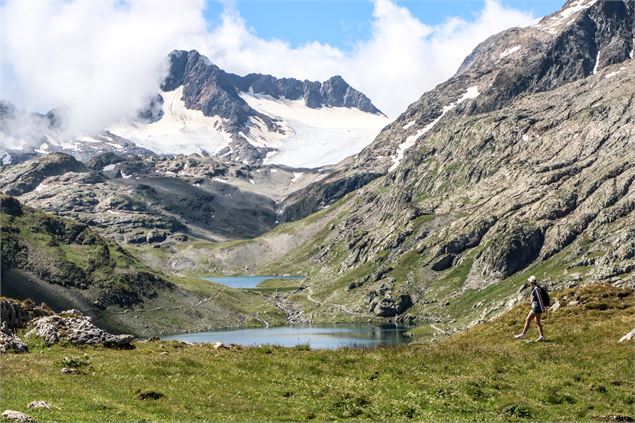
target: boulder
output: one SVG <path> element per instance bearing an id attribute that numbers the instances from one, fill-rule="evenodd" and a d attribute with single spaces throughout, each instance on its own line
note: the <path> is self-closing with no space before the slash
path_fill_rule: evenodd
<path id="1" fill-rule="evenodd" d="M 0 327 L 0 353 L 5 353 L 11 351 L 18 353 L 28 352 L 28 346 L 19 339 L 11 330 L 7 328 L 4 322 L 1 329 Z"/>
<path id="2" fill-rule="evenodd" d="M 7 420 L 13 421 L 16 422 L 33 422 L 34 420 L 32 417 L 25 414 L 21 412 L 12 410 L 5 410 L 2 414 L 3 417 Z"/>
<path id="3" fill-rule="evenodd" d="M 32 409 L 51 409 L 51 405 L 45 401 L 39 400 L 38 401 L 34 401 L 28 404 L 27 408 Z"/>
<path id="4" fill-rule="evenodd" d="M 134 337 L 131 335 L 115 335 L 107 332 L 97 327 L 91 322 L 90 317 L 81 315 L 78 311 L 74 310 L 62 315 L 56 315 L 38 318 L 31 322 L 33 329 L 28 332 L 27 336 L 35 336 L 43 338 L 44 342 L 48 346 L 58 343 L 69 343 L 75 345 L 102 345 L 106 347 L 129 348 L 130 344 Z"/>
<path id="5" fill-rule="evenodd" d="M 166 234 L 155 230 L 149 232 L 146 236 L 146 242 L 149 243 L 159 243 L 165 241 L 167 237 Z"/>
<path id="6" fill-rule="evenodd" d="M 394 298 L 392 296 L 388 296 L 381 298 L 376 296 L 370 303 L 370 311 L 376 315 L 382 317 L 393 317 L 403 313 L 413 305 L 412 299 L 409 294 L 402 294 Z"/>

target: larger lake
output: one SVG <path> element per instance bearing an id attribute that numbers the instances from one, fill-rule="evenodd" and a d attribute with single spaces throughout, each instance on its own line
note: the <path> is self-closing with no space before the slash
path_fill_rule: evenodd
<path id="1" fill-rule="evenodd" d="M 264 275 L 256 275 L 252 276 L 218 276 L 220 277 L 212 276 L 202 278 L 205 280 L 222 284 L 234 288 L 255 288 L 261 283 L 267 280 L 276 279 L 297 280 L 301 280 L 305 278 L 304 276 L 286 276 Z"/>
<path id="2" fill-rule="evenodd" d="M 212 343 L 221 342 L 227 344 L 236 344 L 248 346 L 263 345 L 275 345 L 289 347 L 308 344 L 312 349 L 333 349 L 345 347 L 374 347 L 384 345 L 398 345 L 408 343 L 410 338 L 404 334 L 407 328 L 388 325 L 380 326 L 365 324 L 341 324 L 328 326 L 296 326 L 244 329 L 181 334 L 161 337 L 165 340 L 176 340 L 197 343 Z"/>

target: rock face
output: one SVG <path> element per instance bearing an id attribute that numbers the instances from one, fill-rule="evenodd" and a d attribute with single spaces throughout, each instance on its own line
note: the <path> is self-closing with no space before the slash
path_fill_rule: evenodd
<path id="1" fill-rule="evenodd" d="M 117 155 L 109 153 L 94 157 L 84 165 L 70 156 L 60 153 L 32 159 L 16 165 L 0 167 L 0 191 L 18 193 L 19 200 L 38 209 L 79 220 L 99 229 L 113 240 L 132 244 L 158 243 L 176 239 L 172 235 L 196 232 L 198 236 L 218 240 L 256 236 L 273 228 L 277 221 L 276 200 L 284 195 L 294 185 L 301 187 L 301 183 L 292 184 L 293 173 L 282 169 L 253 167 L 243 164 L 222 161 L 216 158 L 199 156 L 165 158 L 152 155 Z M 5 213 L 15 215 L 21 212 L 14 199 L 7 197 L 0 206 Z M 264 184 L 266 192 L 276 194 L 274 199 L 250 191 Z M 318 178 L 320 174 L 307 172 L 307 176 Z"/>
<path id="2" fill-rule="evenodd" d="M 101 345 L 106 347 L 121 348 L 129 348 L 131 341 L 135 338 L 131 335 L 113 335 L 95 326 L 91 321 L 90 317 L 81 314 L 75 310 L 67 312 L 63 312 L 57 315 L 38 318 L 31 322 L 33 328 L 27 333 L 27 337 L 34 336 L 41 337 L 47 346 L 49 346 L 59 343 L 69 343 L 75 345 Z"/>
<path id="3" fill-rule="evenodd" d="M 37 306 L 29 301 L 25 302 L 21 302 L 5 298 L 0 298 L 0 320 L 6 329 L 12 330 L 26 327 L 27 323 L 31 320 L 37 317 L 47 316 L 54 313 L 47 307 L 43 305 Z"/>
<path id="4" fill-rule="evenodd" d="M 629 60 L 633 47 L 633 2 L 581 0 L 569 0 L 561 10 L 544 18 L 536 25 L 520 28 L 512 28 L 489 38 L 482 43 L 466 58 L 456 74 L 451 78 L 425 94 L 380 134 L 375 141 L 359 155 L 353 168 L 367 171 L 386 172 L 395 168 L 411 145 L 419 144 L 425 139 L 424 135 L 434 127 L 440 118 L 451 110 L 460 115 L 467 116 L 497 110 L 507 106 L 523 94 L 550 91 L 569 83 L 592 75 L 608 66 Z M 476 101 L 468 101 L 477 96 Z M 411 141 L 404 145 L 410 136 Z"/>

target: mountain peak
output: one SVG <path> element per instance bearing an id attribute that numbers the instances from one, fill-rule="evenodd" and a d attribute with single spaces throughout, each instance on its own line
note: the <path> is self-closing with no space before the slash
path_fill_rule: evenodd
<path id="1" fill-rule="evenodd" d="M 168 57 L 169 71 L 160 88 L 165 91 L 171 91 L 182 85 L 186 87 L 193 85 L 212 91 L 217 95 L 222 91 L 226 91 L 239 105 L 243 106 L 236 98 L 237 93 L 242 92 L 271 96 L 276 99 L 296 100 L 303 99 L 306 106 L 311 108 L 332 107 L 342 107 L 355 108 L 368 113 L 382 114 L 364 94 L 354 89 L 339 75 L 334 76 L 323 82 L 305 80 L 301 81 L 294 78 L 278 78 L 267 74 L 253 73 L 243 76 L 225 72 L 196 50 L 187 51 L 181 50 L 173 50 Z M 200 110 L 207 114 L 206 110 L 211 111 L 215 107 L 206 107 L 200 104 Z M 188 107 L 196 105 L 188 103 Z M 209 99 L 213 101 L 215 96 Z"/>

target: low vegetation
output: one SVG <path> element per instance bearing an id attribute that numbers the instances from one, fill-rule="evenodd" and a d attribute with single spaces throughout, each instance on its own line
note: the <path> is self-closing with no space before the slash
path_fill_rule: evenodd
<path id="1" fill-rule="evenodd" d="M 498 319 L 436 342 L 367 350 L 345 349 L 334 351 L 310 350 L 305 346 L 290 349 L 271 347 L 217 349 L 210 345 L 188 346 L 173 342 L 137 343 L 134 350 L 117 350 L 63 346 L 48 348 L 32 343 L 30 353 L 3 355 L 0 365 L 2 377 L 1 397 L 3 408 L 26 411 L 26 405 L 35 400 L 44 400 L 52 404 L 51 410 L 27 410 L 37 421 L 174 421 L 178 420 L 245 421 L 327 421 L 335 420 L 384 421 L 622 421 L 633 417 L 634 367 L 632 343 L 617 343 L 618 339 L 635 326 L 635 302 L 633 291 L 602 285 L 589 285 L 552 294 L 563 305 L 545 321 L 548 342 L 539 343 L 513 340 L 525 317 L 526 307 L 519 306 Z M 79 365 L 77 374 L 62 374 L 60 368 Z"/>

